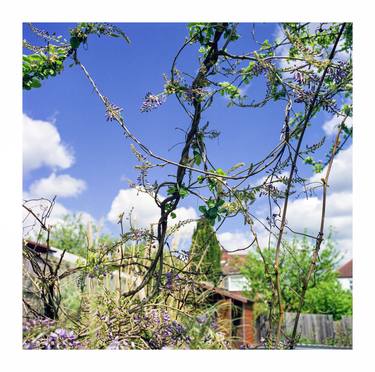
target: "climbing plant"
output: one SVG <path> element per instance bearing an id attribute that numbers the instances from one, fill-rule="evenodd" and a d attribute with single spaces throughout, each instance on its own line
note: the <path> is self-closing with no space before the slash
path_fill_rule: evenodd
<path id="1" fill-rule="evenodd" d="M 187 25 L 187 34 L 171 63 L 170 71 L 164 75 L 164 84 L 157 93 L 147 92 L 140 110 L 146 115 L 175 98 L 186 116 L 183 141 L 178 160 L 173 160 L 149 147 L 131 130 L 123 109 L 100 90 L 88 67 L 82 63 L 80 57 L 91 34 L 128 38 L 117 26 L 100 23 L 82 23 L 70 30 L 71 37 L 69 41 L 33 27 L 33 31 L 45 41 L 45 46 L 37 47 L 24 40 L 24 47 L 34 53 L 24 56 L 23 88 L 27 90 L 39 87 L 44 79 L 60 74 L 69 59 L 71 66 L 81 70 L 88 82 L 88 87 L 94 91 L 103 106 L 106 120 L 117 124 L 131 145 L 138 164 L 139 177 L 133 186 L 153 197 L 160 212 L 155 231 L 132 229 L 126 237 L 142 237 L 151 241 L 155 249 L 150 262 L 143 268 L 141 281 L 134 287 L 122 293 L 123 298 L 131 297 L 153 283 L 145 298 L 131 310 L 136 311 L 157 296 L 168 282 L 163 269 L 170 234 L 190 220 L 170 227 L 170 221 L 176 218 L 176 210 L 184 198 L 196 197 L 203 219 L 216 231 L 229 219 L 241 216 L 248 231 L 250 244 L 247 248 L 255 249 L 259 254 L 269 281 L 270 295 L 269 318 L 271 326 L 267 344 L 274 348 L 294 347 L 300 313 L 304 307 L 306 294 L 315 272 L 325 234 L 326 203 L 333 160 L 353 135 L 349 120 L 352 116 L 352 25 L 348 23 L 285 23 L 280 25 L 279 37 L 274 40 L 256 41 L 258 48 L 238 53 L 235 45 L 240 38 L 247 37 L 239 33 L 239 23 L 191 23 Z M 213 102 L 222 95 L 229 106 L 248 110 L 257 110 L 276 102 L 284 111 L 283 119 L 273 124 L 281 139 L 259 159 L 240 159 L 227 170 L 213 159 L 208 151 L 207 141 L 221 136 L 212 123 L 203 120 L 203 113 L 213 108 Z M 313 240 L 313 248 L 310 252 L 306 269 L 301 273 L 299 280 L 302 285 L 293 289 L 298 292 L 297 313 L 291 338 L 284 335 L 282 329 L 286 304 L 283 297 L 282 252 L 286 243 L 285 233 L 288 227 L 288 208 L 291 198 L 300 194 L 308 195 L 319 192 L 322 196 L 320 229 L 313 235 L 297 232 Z M 333 115 L 338 121 L 335 139 L 327 145 L 325 137 L 308 144 L 307 135 L 316 124 L 314 120 L 322 111 Z M 198 70 L 183 71 L 184 52 L 190 48 L 198 49 Z M 253 204 L 262 197 L 268 201 L 269 209 L 265 218 L 259 218 L 253 211 Z M 170 176 L 152 183 L 148 181 L 148 174 L 159 167 L 168 167 Z M 321 174 L 320 181 L 310 186 L 299 170 L 305 166 L 311 166 L 312 173 Z M 245 89 L 256 81 L 262 82 L 264 87 L 261 98 L 250 89 Z M 261 246 L 259 239 L 260 230 L 269 236 L 268 247 Z M 325 151 L 325 161 L 315 158 L 316 151 Z M 271 261 L 265 258 L 272 245 L 274 251 Z M 216 253 L 212 258 L 216 267 L 217 263 Z M 259 175 L 264 176 L 259 183 Z"/>

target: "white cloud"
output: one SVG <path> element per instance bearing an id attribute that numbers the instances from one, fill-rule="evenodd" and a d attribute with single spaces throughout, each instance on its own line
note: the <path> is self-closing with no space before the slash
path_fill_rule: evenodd
<path id="1" fill-rule="evenodd" d="M 281 178 L 289 177 L 289 172 L 285 171 L 283 171 L 279 174 L 275 174 L 272 179 L 272 185 L 281 191 L 285 190 L 286 186 L 281 180 Z M 265 181 L 267 181 L 267 185 L 270 184 L 271 180 L 271 175 L 269 174 L 264 174 L 266 175 L 262 176 L 251 184 L 253 188 L 254 187 L 255 187 L 263 185 Z"/>
<path id="2" fill-rule="evenodd" d="M 332 232 L 332 237 L 336 244 L 336 248 L 344 255 L 346 259 L 350 258 L 352 253 L 352 194 L 344 192 L 333 194 L 327 197 L 325 225 L 324 232 L 324 238 L 327 238 L 330 232 Z M 303 233 L 305 232 L 316 237 L 319 231 L 322 207 L 322 200 L 316 197 L 311 198 L 295 200 L 289 203 L 287 217 L 287 226 L 297 232 Z M 290 230 L 286 229 L 286 238 L 294 235 Z"/>
<path id="3" fill-rule="evenodd" d="M 24 199 L 28 201 L 25 203 L 26 207 L 30 209 L 34 214 L 48 226 L 50 226 L 63 223 L 63 217 L 71 212 L 60 203 L 56 202 L 51 210 L 48 218 L 46 218 L 47 214 L 51 207 L 51 203 L 47 200 L 29 200 L 30 196 L 25 192 Z M 29 236 L 36 237 L 41 228 L 41 225 L 33 215 L 23 207 L 23 234 L 25 238 Z"/>
<path id="4" fill-rule="evenodd" d="M 64 225 L 66 221 L 64 218 L 68 215 L 76 215 L 84 225 L 88 225 L 89 222 L 96 226 L 102 227 L 103 224 L 98 222 L 91 214 L 83 211 L 72 211 L 66 208 L 62 203 L 55 202 L 48 217 L 48 212 L 51 207 L 51 203 L 45 199 L 31 199 L 31 195 L 29 193 L 25 192 L 23 196 L 24 202 L 27 208 L 31 210 L 36 216 L 35 216 L 23 207 L 23 234 L 24 238 L 30 238 L 35 239 L 40 231 L 41 226 L 36 217 L 43 221 L 46 226 L 52 227 L 52 235 L 53 233 L 53 226 L 60 225 Z"/>
<path id="5" fill-rule="evenodd" d="M 131 212 L 131 222 L 133 227 L 142 228 L 148 228 L 152 224 L 156 224 L 160 217 L 160 210 L 151 196 L 134 188 L 129 189 L 121 189 L 113 201 L 109 212 L 107 216 L 108 220 L 113 223 L 117 223 L 120 214 L 124 212 L 124 226 L 125 230 L 129 228 L 130 224 L 129 215 Z M 175 210 L 176 218 L 174 219 L 169 218 L 169 226 L 171 227 L 182 221 L 190 219 L 197 219 L 198 217 L 194 208 L 179 207 Z M 175 240 L 174 245 L 183 240 L 190 239 L 195 227 L 195 222 L 191 222 L 183 226 L 174 234 Z"/>
<path id="6" fill-rule="evenodd" d="M 180 222 L 190 220 L 195 220 L 199 217 L 198 216 L 194 208 L 190 207 L 188 208 L 182 207 L 175 209 L 176 218 L 174 219 L 169 218 L 169 225 L 172 226 L 176 225 Z M 192 223 L 188 223 L 182 227 L 178 230 L 178 234 L 180 239 L 187 239 L 191 237 L 194 231 L 196 224 L 195 222 L 190 222 Z"/>
<path id="7" fill-rule="evenodd" d="M 47 121 L 35 120 L 24 114 L 23 117 L 23 163 L 24 171 L 27 172 L 45 166 L 53 168 L 60 168 L 65 169 L 71 166 L 75 160 L 71 149 L 69 149 L 63 144 L 62 144 L 59 132 L 53 124 Z"/>
<path id="8" fill-rule="evenodd" d="M 221 243 L 225 250 L 230 251 L 234 251 L 245 248 L 245 247 L 249 246 L 253 239 L 253 237 L 248 234 L 238 231 L 233 232 L 225 232 L 217 234 L 218 239 L 220 243 Z M 250 248 L 245 250 L 236 252 L 238 254 L 247 254 Z"/>
<path id="9" fill-rule="evenodd" d="M 325 233 L 326 237 L 332 227 L 333 237 L 337 244 L 337 248 L 344 254 L 346 258 L 350 258 L 352 253 L 352 210 L 353 206 L 352 189 L 352 145 L 338 154 L 333 163 L 329 183 L 326 206 Z M 322 199 L 315 196 L 308 199 L 299 199 L 289 202 L 287 217 L 289 227 L 298 232 L 303 232 L 305 228 L 311 234 L 315 236 L 319 232 L 322 204 Z M 322 174 L 318 174 L 311 177 L 310 181 L 315 182 L 319 181 L 325 173 L 326 169 L 324 169 Z"/>
<path id="10" fill-rule="evenodd" d="M 297 231 L 302 232 L 305 228 L 311 233 L 317 234 L 319 230 L 322 207 L 322 200 L 316 197 L 312 197 L 308 199 L 300 199 L 289 202 L 287 218 L 288 226 Z M 344 238 L 351 237 L 352 213 L 352 194 L 343 192 L 345 193 L 336 193 L 328 196 L 326 206 L 326 217 L 325 224 L 327 232 L 329 226 L 332 226 L 336 232 L 337 237 Z"/>
<path id="11" fill-rule="evenodd" d="M 323 129 L 326 135 L 331 136 L 331 135 L 335 135 L 337 134 L 338 126 L 342 123 L 343 119 L 337 116 L 333 116 L 330 120 L 326 121 L 323 125 Z M 345 125 L 349 128 L 353 127 L 352 126 L 352 118 L 348 117 L 345 122 Z"/>
<path id="12" fill-rule="evenodd" d="M 124 213 L 124 222 L 127 228 L 130 224 L 129 215 L 131 212 L 131 222 L 134 227 L 141 228 L 148 227 L 152 224 L 157 222 L 160 215 L 159 209 L 151 196 L 134 188 L 129 189 L 121 189 L 113 201 L 107 219 L 113 223 L 118 223 L 118 218 L 121 213 Z"/>
<path id="13" fill-rule="evenodd" d="M 328 184 L 329 184 L 329 192 L 339 192 L 346 191 L 351 192 L 352 188 L 352 149 L 352 145 L 345 150 L 342 150 L 334 159 L 330 176 Z M 327 167 L 323 168 L 323 172 L 315 175 L 309 180 L 312 182 L 320 182 L 321 178 L 326 174 Z"/>
<path id="14" fill-rule="evenodd" d="M 345 263 L 351 259 L 352 259 L 352 250 L 353 242 L 351 238 L 349 239 L 335 239 L 335 244 L 337 249 L 339 249 L 340 253 L 340 258 L 342 258 L 341 263 Z"/>
<path id="15" fill-rule="evenodd" d="M 29 193 L 35 198 L 43 197 L 47 198 L 51 198 L 55 195 L 59 197 L 72 197 L 76 196 L 86 189 L 86 183 L 82 180 L 74 178 L 67 174 L 59 175 L 53 173 L 47 178 L 43 178 L 36 181 L 32 183 L 29 189 Z"/>

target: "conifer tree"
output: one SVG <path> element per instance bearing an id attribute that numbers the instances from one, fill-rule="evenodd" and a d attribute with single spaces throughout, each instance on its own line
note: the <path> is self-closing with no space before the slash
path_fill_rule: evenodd
<path id="1" fill-rule="evenodd" d="M 220 263 L 221 257 L 221 249 L 214 229 L 210 222 L 207 219 L 203 218 L 198 223 L 192 237 L 192 242 L 190 252 L 192 259 L 192 269 L 200 274 L 199 279 L 210 281 L 215 285 L 218 283 L 221 273 L 221 267 Z"/>

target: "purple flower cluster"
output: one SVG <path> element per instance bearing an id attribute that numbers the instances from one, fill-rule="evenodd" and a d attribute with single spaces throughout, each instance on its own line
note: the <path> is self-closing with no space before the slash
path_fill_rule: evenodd
<path id="1" fill-rule="evenodd" d="M 185 89 L 184 94 L 185 98 L 187 101 L 192 103 L 194 100 L 195 99 L 200 99 L 208 92 L 203 88 L 192 88 L 190 87 Z"/>
<path id="2" fill-rule="evenodd" d="M 216 331 L 219 328 L 216 317 L 214 314 L 201 314 L 195 318 L 198 324 L 201 326 L 205 325 L 212 329 Z"/>
<path id="3" fill-rule="evenodd" d="M 208 319 L 207 315 L 203 314 L 204 315 L 197 316 L 196 319 L 199 324 L 204 324 L 206 323 Z"/>
<path id="4" fill-rule="evenodd" d="M 147 313 L 141 314 L 137 314 L 134 318 L 143 340 L 146 342 L 151 349 L 176 348 L 183 343 L 187 344 L 190 342 L 190 338 L 188 337 L 186 328 L 181 324 L 175 320 L 171 321 L 170 316 L 167 311 L 153 309 Z"/>
<path id="5" fill-rule="evenodd" d="M 89 278 L 97 278 L 104 277 L 107 275 L 107 271 L 105 266 L 96 264 L 96 265 L 92 267 L 88 275 Z"/>
<path id="6" fill-rule="evenodd" d="M 39 318 L 26 319 L 24 320 L 23 325 L 23 332 L 26 333 L 33 331 L 36 329 L 42 328 L 45 329 L 49 329 L 55 325 L 55 321 L 51 319 L 47 318 L 37 317 Z"/>
<path id="7" fill-rule="evenodd" d="M 81 343 L 78 341 L 76 336 L 73 331 L 69 331 L 61 328 L 60 327 L 46 336 L 39 336 L 31 340 L 26 341 L 22 344 L 24 349 L 35 349 L 52 350 L 61 349 L 59 350 L 68 349 L 81 349 L 82 347 Z"/>
<path id="8" fill-rule="evenodd" d="M 343 62 L 342 61 L 338 61 L 337 64 L 338 65 L 334 67 L 330 67 L 327 72 L 327 75 L 336 83 L 334 84 L 339 84 L 345 79 L 347 75 L 347 71 L 346 69 L 347 65 Z"/>
<path id="9" fill-rule="evenodd" d="M 118 350 L 129 349 L 131 348 L 129 344 L 124 339 L 120 340 L 119 336 L 114 337 L 111 342 L 107 347 L 107 350 Z"/>
<path id="10" fill-rule="evenodd" d="M 294 91 L 296 97 L 295 100 L 296 103 L 302 103 L 309 104 L 312 102 L 315 92 L 312 90 L 305 90 L 299 89 Z"/>
<path id="11" fill-rule="evenodd" d="M 266 72 L 267 70 L 267 68 L 259 63 L 257 61 L 251 71 L 252 72 L 254 76 L 258 76 Z"/>
<path id="12" fill-rule="evenodd" d="M 294 79 L 297 83 L 301 85 L 305 83 L 306 82 L 306 78 L 305 77 L 300 71 L 296 71 L 294 74 Z"/>
<path id="13" fill-rule="evenodd" d="M 116 105 L 111 103 L 107 97 L 104 97 L 105 104 L 106 110 L 106 120 L 108 121 L 117 120 L 121 117 L 121 113 L 123 110 L 122 108 Z"/>
<path id="14" fill-rule="evenodd" d="M 177 347 L 180 343 L 184 342 L 189 343 L 190 339 L 186 334 L 186 330 L 184 326 L 174 320 L 174 321 L 167 323 L 163 324 L 154 332 L 152 336 L 148 341 L 149 344 L 152 349 L 161 349 L 165 347 L 173 347 L 171 348 Z"/>
<path id="15" fill-rule="evenodd" d="M 168 272 L 164 275 L 166 275 L 166 280 L 165 287 L 167 291 L 170 291 L 175 290 L 186 282 L 186 281 L 183 280 L 179 274 L 175 274 L 172 272 Z"/>
<path id="16" fill-rule="evenodd" d="M 154 95 L 150 92 L 149 91 L 146 95 L 141 107 L 140 111 L 143 112 L 148 112 L 158 107 L 163 104 L 166 100 L 166 96 L 164 94 Z"/>
<path id="17" fill-rule="evenodd" d="M 172 287 L 173 281 L 172 283 L 173 278 L 173 274 L 171 272 L 167 272 L 166 275 L 166 289 L 171 291 Z"/>

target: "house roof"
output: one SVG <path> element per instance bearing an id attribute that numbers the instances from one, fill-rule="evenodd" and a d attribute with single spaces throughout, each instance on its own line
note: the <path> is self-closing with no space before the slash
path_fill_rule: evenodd
<path id="1" fill-rule="evenodd" d="M 201 282 L 200 284 L 202 288 L 206 289 L 222 297 L 229 298 L 242 303 L 252 303 L 253 301 L 238 293 L 234 293 L 224 289 L 216 287 L 209 283 L 205 282 Z"/>
<path id="2" fill-rule="evenodd" d="M 247 255 L 241 254 L 234 254 L 227 251 L 222 251 L 221 260 L 221 269 L 223 274 L 225 275 L 236 274 L 240 273 L 241 268 L 244 266 L 246 261 Z"/>
<path id="3" fill-rule="evenodd" d="M 339 278 L 352 278 L 352 260 L 349 261 L 339 268 L 338 273 L 339 271 Z"/>

